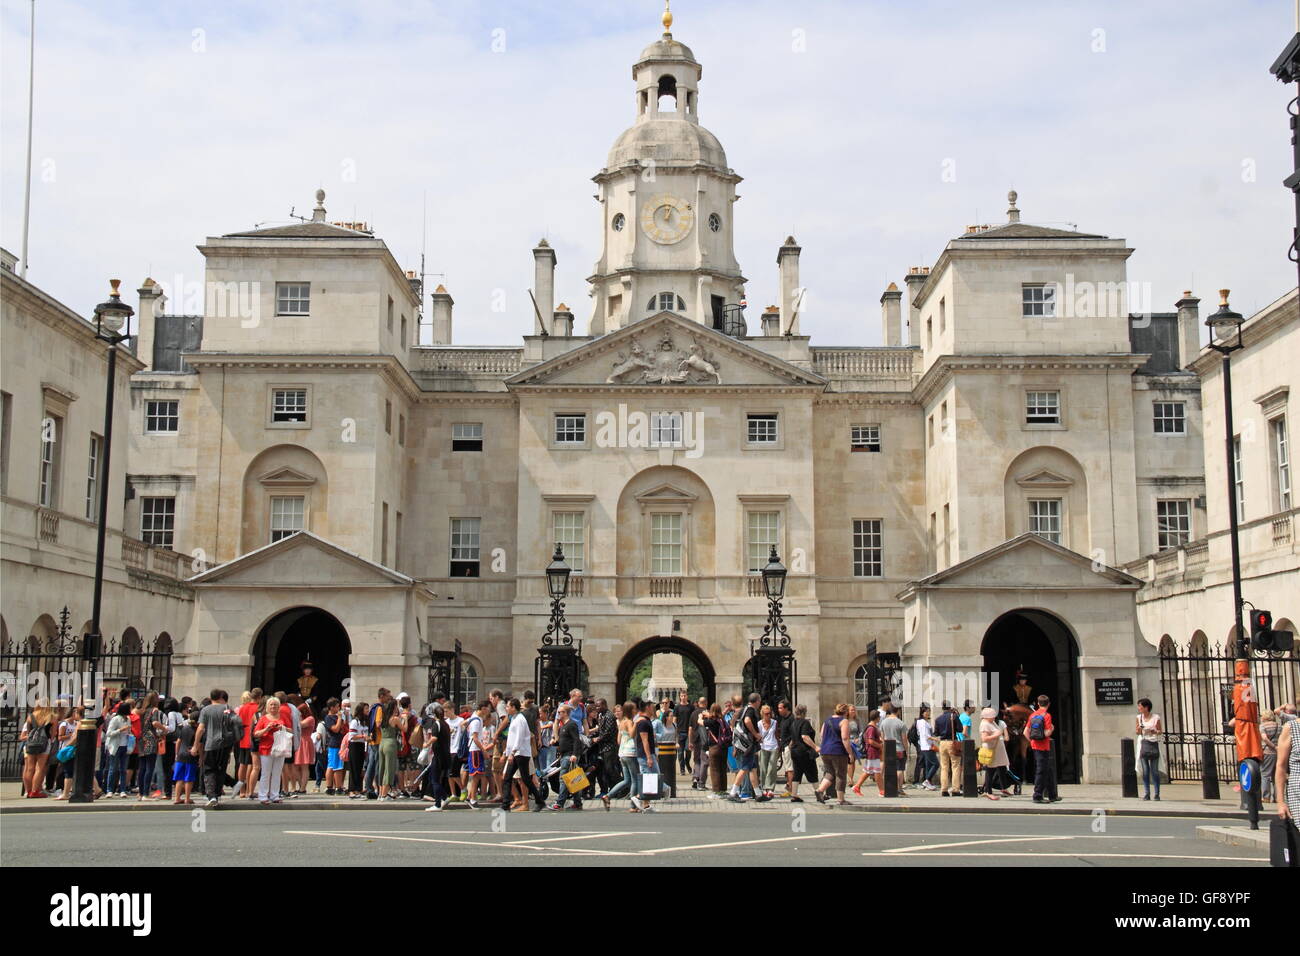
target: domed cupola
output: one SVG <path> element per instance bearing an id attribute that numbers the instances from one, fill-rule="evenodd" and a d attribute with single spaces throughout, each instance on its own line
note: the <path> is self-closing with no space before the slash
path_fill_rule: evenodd
<path id="1" fill-rule="evenodd" d="M 717 329 L 725 327 L 724 316 L 733 313 L 743 299 L 743 278 L 733 252 L 732 208 L 739 178 L 730 167 L 719 139 L 698 123 L 698 85 L 703 71 L 690 48 L 671 36 L 672 14 L 665 3 L 663 36 L 645 47 L 632 69 L 636 100 L 635 122 L 614 141 L 605 166 L 595 177 L 604 214 L 603 252 L 591 277 L 593 305 L 590 333 L 598 335 L 662 311 L 673 311 Z"/>

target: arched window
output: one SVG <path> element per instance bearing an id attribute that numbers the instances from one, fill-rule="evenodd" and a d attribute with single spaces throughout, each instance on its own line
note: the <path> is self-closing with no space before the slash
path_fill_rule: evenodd
<path id="1" fill-rule="evenodd" d="M 867 665 L 863 663 L 857 667 L 854 673 L 853 684 L 853 700 L 856 707 L 865 708 L 869 706 L 870 700 L 870 688 L 869 671 Z"/>
<path id="2" fill-rule="evenodd" d="M 647 311 L 653 312 L 658 311 L 672 311 L 685 312 L 686 306 L 684 300 L 679 296 L 669 291 L 664 291 L 651 296 L 647 306 Z"/>
<path id="3" fill-rule="evenodd" d="M 460 685 L 457 697 L 462 707 L 472 706 L 477 703 L 480 698 L 480 675 L 474 663 L 462 660 L 461 664 Z"/>
<path id="4" fill-rule="evenodd" d="M 657 88 L 657 112 L 677 112 L 677 87 L 675 78 L 669 74 L 660 77 Z"/>

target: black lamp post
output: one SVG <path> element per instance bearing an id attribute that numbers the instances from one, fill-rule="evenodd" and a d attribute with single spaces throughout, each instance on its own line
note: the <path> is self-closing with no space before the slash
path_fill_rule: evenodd
<path id="1" fill-rule="evenodd" d="M 108 361 L 102 457 L 97 520 L 97 537 L 91 625 L 83 643 L 83 657 L 87 664 L 90 678 L 90 694 L 94 695 L 96 710 L 100 704 L 96 676 L 102 641 L 100 622 L 107 523 L 108 498 L 116 371 L 117 346 L 129 336 L 129 319 L 134 313 L 130 306 L 122 302 L 118 291 L 120 280 L 112 279 L 109 299 L 94 308 L 96 338 L 108 343 Z M 91 802 L 93 798 L 93 777 L 96 743 L 96 723 L 94 715 L 85 715 L 79 725 L 76 741 L 76 759 L 73 793 L 69 799 L 71 803 Z"/>
<path id="2" fill-rule="evenodd" d="M 759 642 L 761 647 L 789 647 L 790 639 L 781 614 L 781 601 L 783 597 L 787 570 L 781 562 L 773 545 L 770 550 L 769 561 L 761 571 L 765 594 L 768 600 L 768 619 Z"/>
<path id="3" fill-rule="evenodd" d="M 768 605 L 767 622 L 758 641 L 751 641 L 751 658 L 748 667 L 753 689 L 758 692 L 764 701 L 773 705 L 783 698 L 794 701 L 797 687 L 797 673 L 791 640 L 782 617 L 782 603 L 788 569 L 781 563 L 774 544 L 770 549 L 769 560 L 760 572 Z"/>
<path id="4" fill-rule="evenodd" d="M 1207 318 L 1206 323 L 1210 330 L 1209 347 L 1222 355 L 1222 374 L 1224 391 L 1226 455 L 1230 538 L 1234 599 L 1233 621 L 1237 629 L 1236 656 L 1238 660 L 1249 660 L 1248 637 L 1240 619 L 1243 606 L 1238 535 L 1238 505 L 1236 495 L 1236 485 L 1230 359 L 1231 353 L 1242 349 L 1242 315 L 1231 310 L 1228 304 L 1229 289 L 1220 289 L 1221 302 L 1218 310 Z"/>
<path id="5" fill-rule="evenodd" d="M 572 646 L 572 637 L 565 619 L 563 601 L 567 594 L 569 577 L 572 569 L 564 560 L 561 543 L 557 542 L 555 553 L 545 572 L 550 596 L 552 601 L 550 621 L 542 639 L 543 645 L 555 645 Z"/>

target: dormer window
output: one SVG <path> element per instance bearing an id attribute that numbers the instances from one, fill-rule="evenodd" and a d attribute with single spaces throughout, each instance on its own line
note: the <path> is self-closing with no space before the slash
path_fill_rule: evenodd
<path id="1" fill-rule="evenodd" d="M 651 312 L 662 311 L 672 311 L 685 312 L 686 306 L 684 300 L 673 292 L 661 292 L 651 297 L 647 305 L 647 311 Z"/>

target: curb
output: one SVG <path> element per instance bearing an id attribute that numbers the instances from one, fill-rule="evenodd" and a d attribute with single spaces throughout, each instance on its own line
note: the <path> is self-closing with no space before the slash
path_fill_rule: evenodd
<path id="1" fill-rule="evenodd" d="M 1197 826 L 1196 835 L 1198 839 L 1236 847 L 1246 847 L 1269 850 L 1269 835 L 1267 830 L 1251 830 L 1245 827 L 1203 826 Z"/>
<path id="2" fill-rule="evenodd" d="M 997 804 L 973 800 L 969 803 L 950 803 L 942 805 L 912 804 L 853 805 L 831 809 L 815 804 L 796 805 L 785 802 L 775 805 L 752 806 L 733 810 L 721 801 L 694 801 L 660 805 L 659 812 L 678 813 L 704 812 L 769 813 L 788 813 L 797 806 L 804 806 L 820 814 L 847 813 L 977 814 L 996 815 L 1000 813 L 1076 816 L 1092 816 L 1100 809 L 1108 816 L 1155 818 L 1195 817 L 1231 821 L 1244 821 L 1242 811 L 1208 807 L 1173 807 L 1157 810 L 1153 808 L 1073 805 Z M 222 802 L 216 812 L 288 809 L 325 811 L 334 810 L 353 811 L 366 810 L 420 812 L 429 804 L 422 801 L 289 801 L 273 807 L 264 807 L 255 802 L 236 799 Z M 91 804 L 21 805 L 0 808 L 0 816 L 14 814 L 55 814 L 63 812 L 185 812 L 204 808 L 202 801 L 189 806 L 160 802 L 96 802 Z M 1236 833 L 1237 827 L 1201 827 L 1197 830 L 1222 830 Z M 461 804 L 451 804 L 445 809 L 459 812 L 471 809 Z M 481 810 L 493 810 L 496 805 L 484 805 Z M 1233 845 L 1255 846 L 1254 842 Z"/>

